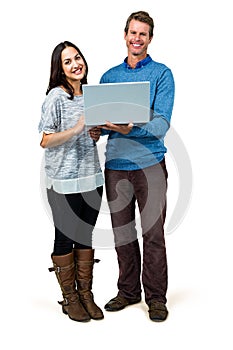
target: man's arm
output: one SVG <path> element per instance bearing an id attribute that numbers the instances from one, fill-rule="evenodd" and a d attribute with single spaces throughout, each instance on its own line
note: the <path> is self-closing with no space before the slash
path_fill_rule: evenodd
<path id="1" fill-rule="evenodd" d="M 166 69 L 163 73 L 159 80 L 157 84 L 156 95 L 154 99 L 152 115 L 151 121 L 143 125 L 138 126 L 131 123 L 127 125 L 116 125 L 109 122 L 108 121 L 105 126 L 101 128 L 107 131 L 114 131 L 126 135 L 130 137 L 149 137 L 153 136 L 157 138 L 163 138 L 168 130 L 170 126 L 170 122 L 174 101 L 174 81 L 173 76 L 170 69 Z"/>
<path id="2" fill-rule="evenodd" d="M 133 127 L 133 123 L 129 123 L 128 125 L 114 124 L 108 121 L 105 122 L 107 123 L 103 126 L 100 127 L 105 130 L 113 131 L 126 135 L 130 133 Z"/>

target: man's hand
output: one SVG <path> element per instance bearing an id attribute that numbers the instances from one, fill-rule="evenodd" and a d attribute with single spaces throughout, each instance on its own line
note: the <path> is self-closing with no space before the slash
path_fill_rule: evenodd
<path id="1" fill-rule="evenodd" d="M 102 129 L 114 131 L 125 135 L 129 134 L 129 133 L 133 127 L 133 123 L 131 121 L 128 125 L 120 124 L 112 124 L 111 122 L 107 121 L 106 120 L 106 124 L 104 126 L 100 126 Z"/>

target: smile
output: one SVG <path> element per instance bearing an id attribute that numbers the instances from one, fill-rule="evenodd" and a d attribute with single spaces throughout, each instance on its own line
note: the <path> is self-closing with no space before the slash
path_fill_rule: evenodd
<path id="1" fill-rule="evenodd" d="M 79 68 L 75 70 L 74 69 L 73 73 L 78 75 L 82 73 L 82 68 Z"/>

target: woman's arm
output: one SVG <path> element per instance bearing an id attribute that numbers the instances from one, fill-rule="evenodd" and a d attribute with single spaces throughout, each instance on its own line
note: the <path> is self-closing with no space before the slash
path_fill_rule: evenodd
<path id="1" fill-rule="evenodd" d="M 84 116 L 81 116 L 79 120 L 75 126 L 67 130 L 61 132 L 45 134 L 47 133 L 43 132 L 43 134 L 42 139 L 40 145 L 43 148 L 49 148 L 58 146 L 63 144 L 69 140 L 74 136 L 80 134 L 83 130 L 85 124 L 84 120 Z"/>

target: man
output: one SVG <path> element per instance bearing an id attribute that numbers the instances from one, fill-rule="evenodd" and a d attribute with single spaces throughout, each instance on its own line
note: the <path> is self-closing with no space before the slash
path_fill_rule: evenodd
<path id="1" fill-rule="evenodd" d="M 142 283 L 145 295 L 145 300 L 149 308 L 149 316 L 152 321 L 163 321 L 167 318 L 168 312 L 166 305 L 167 279 L 167 268 L 166 249 L 164 235 L 164 227 L 166 208 L 167 174 L 164 155 L 166 151 L 164 144 L 164 136 L 169 128 L 174 99 L 174 80 L 170 69 L 163 64 L 153 61 L 147 51 L 153 37 L 154 22 L 147 12 L 141 11 L 131 14 L 127 20 L 124 32 L 124 38 L 126 43 L 128 54 L 123 63 L 108 70 L 101 78 L 100 83 L 133 82 L 150 81 L 150 98 L 151 120 L 147 124 L 141 125 L 115 125 L 109 122 L 102 128 L 102 134 L 109 134 L 106 150 L 105 179 L 107 197 L 111 213 L 111 217 L 119 266 L 118 294 L 105 305 L 106 311 L 118 311 L 128 306 L 141 301 L 141 273 L 142 275 Z M 141 272 L 141 255 L 135 221 L 135 205 L 136 201 L 139 207 L 143 241 L 143 263 Z"/>

